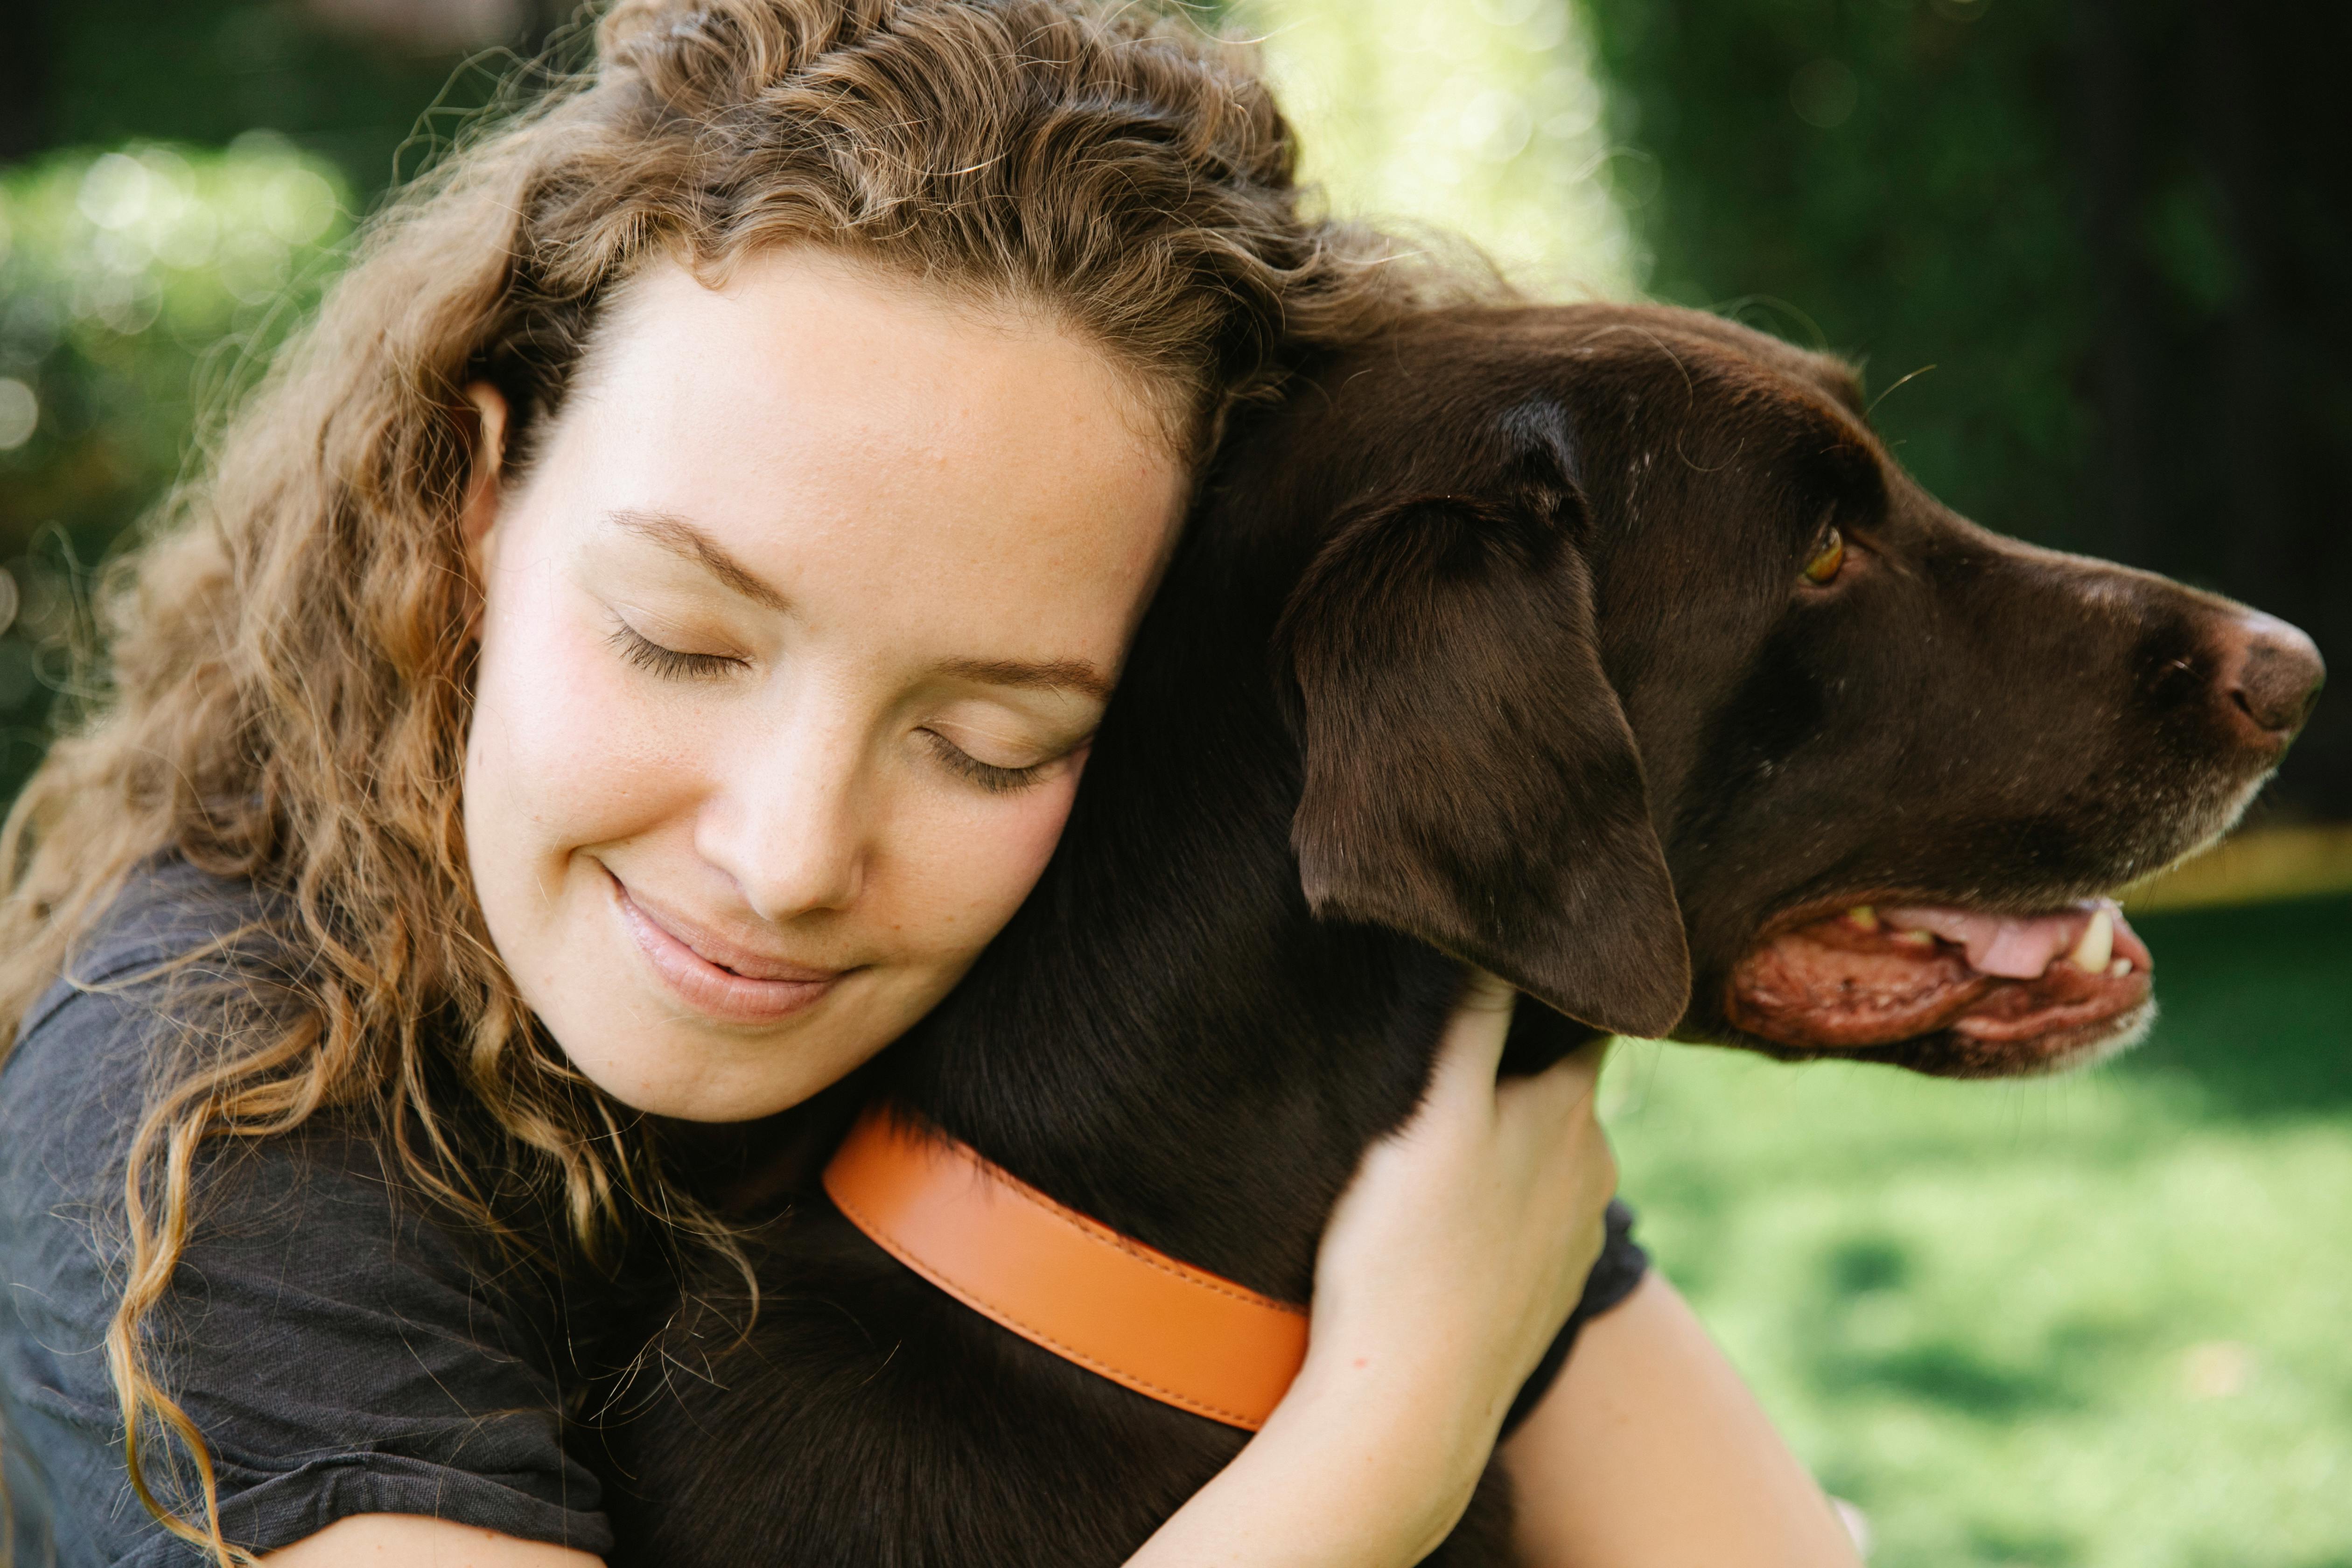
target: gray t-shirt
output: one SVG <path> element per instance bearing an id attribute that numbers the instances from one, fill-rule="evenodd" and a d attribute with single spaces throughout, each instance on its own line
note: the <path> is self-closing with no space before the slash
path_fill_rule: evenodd
<path id="1" fill-rule="evenodd" d="M 324 1127 L 307 1137 L 267 1140 L 206 1169 L 198 1218 L 152 1355 L 163 1382 L 211 1442 L 226 1537 L 267 1551 L 363 1511 L 425 1514 L 601 1553 L 612 1543 L 595 1477 L 575 1457 L 580 1436 L 563 1415 L 579 1377 L 560 1338 L 545 1285 L 498 1266 L 388 1183 L 371 1146 Z M 202 978 L 152 976 L 156 965 L 251 922 L 262 910 L 250 889 L 170 862 L 136 879 L 61 981 L 30 1012 L 0 1079 L 0 1441 L 19 1565 L 194 1564 L 206 1560 L 162 1531 L 131 1492 L 102 1338 L 120 1293 L 121 1163 L 157 1053 L 183 1037 L 168 1005 Z"/>
<path id="2" fill-rule="evenodd" d="M 152 1365 L 207 1438 L 217 1467 L 224 1534 L 263 1552 L 291 1543 L 345 1516 L 376 1511 L 427 1515 L 603 1554 L 613 1546 L 595 1475 L 582 1461 L 596 1436 L 581 1416 L 601 1333 L 625 1333 L 632 1319 L 612 1296 L 558 1284 L 489 1253 L 388 1179 L 373 1145 L 319 1117 L 299 1136 L 268 1139 L 201 1170 L 199 1213 L 152 1352 Z M 184 1037 L 177 1018 L 207 978 L 271 977 L 275 954 L 257 939 L 167 978 L 156 967 L 255 923 L 268 912 L 255 891 L 167 858 L 138 875 L 55 986 L 30 1011 L 0 1079 L 0 1445 L 18 1568 L 180 1567 L 207 1561 L 156 1525 L 131 1493 L 102 1339 L 120 1294 L 121 1164 L 152 1075 Z M 1622 1206 L 1612 1205 L 1608 1243 L 1576 1313 L 1513 1408 L 1515 1425 L 1550 1383 L 1582 1322 L 1628 1295 L 1647 1266 Z"/>

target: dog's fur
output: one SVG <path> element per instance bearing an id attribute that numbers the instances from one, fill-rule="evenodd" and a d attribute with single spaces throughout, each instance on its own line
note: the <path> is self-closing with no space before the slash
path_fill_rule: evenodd
<path id="1" fill-rule="evenodd" d="M 1411 1112 L 1466 960 L 1524 988 L 1511 1060 L 1533 1068 L 1602 1030 L 1800 1051 L 1738 1034 L 1726 1016 L 1727 975 L 1765 932 L 1870 897 L 2035 910 L 2106 890 L 2206 841 L 2233 819 L 2284 747 L 2250 735 L 2221 689 L 2233 605 L 2154 577 L 2004 541 L 1955 516 L 1916 488 L 1870 433 L 1853 374 L 1841 363 L 1694 312 L 1599 307 L 1469 310 L 1436 316 L 1336 361 L 1233 441 L 1139 637 L 1058 852 L 1034 894 L 953 996 L 877 1065 L 869 1083 L 1055 1196 L 1162 1249 L 1276 1296 L 1305 1300 L 1322 1222 L 1366 1145 Z M 747 1342 L 712 1279 L 690 1289 L 663 1342 L 667 1384 L 619 1435 L 614 1500 L 628 1563 L 1091 1566 L 1118 1563 L 1239 1448 L 1244 1434 L 1135 1395 L 1004 1332 L 899 1267 L 815 1199 L 774 1228 L 761 1265 L 766 1298 Z M 1955 1076 L 2041 1070 L 2060 1054 L 1936 1036 L 1855 1053 Z M 1493 1474 L 1435 1563 L 1507 1563 L 1508 1499 Z M 1856 554 L 1825 588 L 1799 575 L 1832 521 Z"/>

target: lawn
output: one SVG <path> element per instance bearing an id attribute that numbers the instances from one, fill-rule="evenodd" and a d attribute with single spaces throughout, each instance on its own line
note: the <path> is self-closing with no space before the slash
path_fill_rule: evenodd
<path id="1" fill-rule="evenodd" d="M 1616 1048 L 1603 1104 L 1653 1256 L 1694 1301 L 1824 1484 L 1866 1510 L 1875 1533 L 1874 1568 L 2352 1568 L 2352 897 L 2137 919 L 2155 953 L 2162 1020 L 2139 1052 L 2084 1075 L 2021 1083 L 1951 1083 L 1835 1063 L 1792 1068 L 1712 1050 L 1627 1042 Z"/>

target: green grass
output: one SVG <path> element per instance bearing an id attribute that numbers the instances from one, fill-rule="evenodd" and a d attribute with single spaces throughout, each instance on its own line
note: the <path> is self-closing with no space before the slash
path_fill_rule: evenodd
<path id="1" fill-rule="evenodd" d="M 2352 1568 L 2352 897 L 2150 917 L 2135 922 L 2154 949 L 2163 1018 L 2140 1051 L 2085 1074 L 2048 1080 L 1970 1085 L 1830 1063 L 1790 1068 L 1725 1052 L 1626 1042 L 1614 1054 L 1602 1100 L 1644 1237 L 1663 1269 L 1690 1297 L 1824 1485 L 1870 1515 L 1881 1568 Z"/>

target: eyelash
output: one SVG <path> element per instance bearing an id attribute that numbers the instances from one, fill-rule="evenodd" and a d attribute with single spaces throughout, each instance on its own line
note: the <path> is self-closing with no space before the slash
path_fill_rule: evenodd
<path id="1" fill-rule="evenodd" d="M 730 656 L 688 653 L 656 644 L 617 617 L 609 640 L 627 663 L 669 679 L 707 679 L 741 667 L 744 661 Z M 1036 784 L 1050 763 L 1041 763 L 1020 768 L 1003 767 L 976 760 L 935 731 L 925 731 L 937 757 L 951 770 L 991 794 L 1014 794 Z"/>
<path id="2" fill-rule="evenodd" d="M 1017 793 L 1036 784 L 1050 763 L 1041 763 L 1020 768 L 1007 768 L 987 763 L 973 758 L 936 731 L 924 731 L 936 754 L 949 768 L 989 793 L 1005 795 Z"/>
<path id="3" fill-rule="evenodd" d="M 745 661 L 730 656 L 682 652 L 653 642 L 626 623 L 615 617 L 614 629 L 608 639 L 625 662 L 667 679 L 707 679 L 741 668 Z"/>

